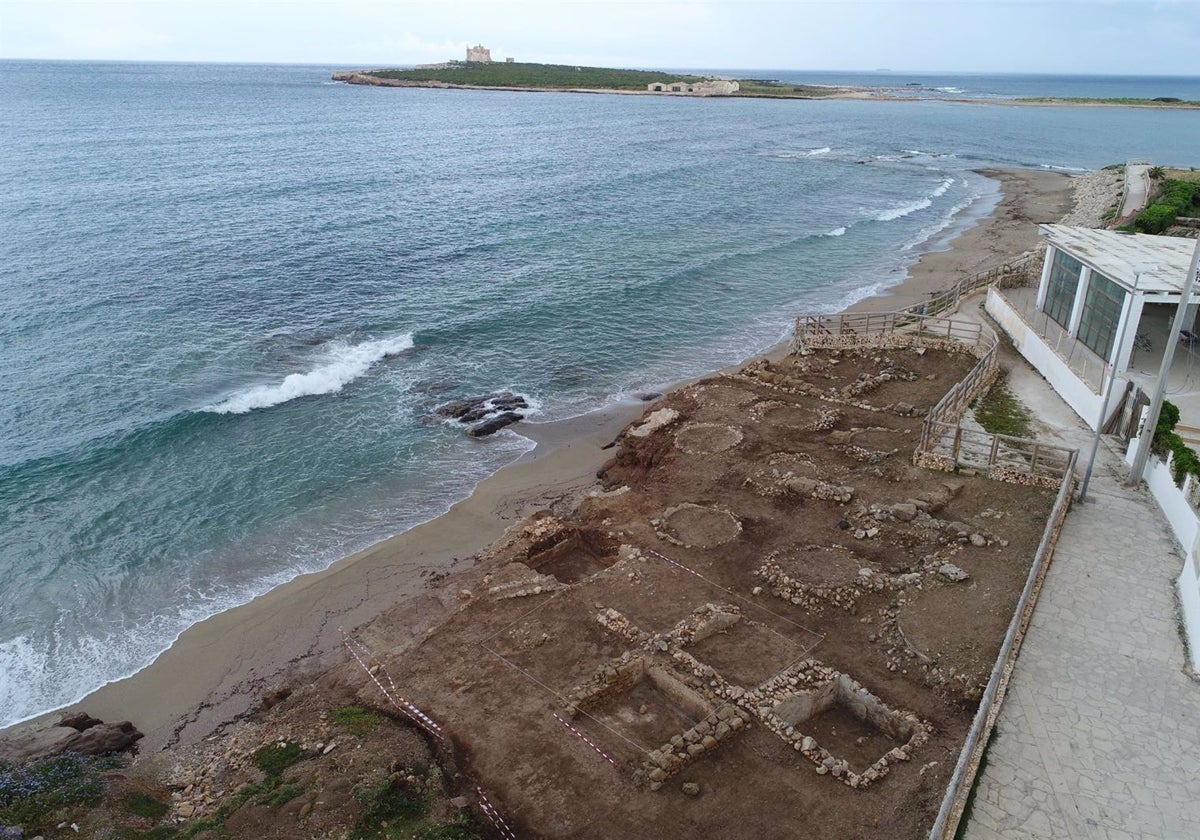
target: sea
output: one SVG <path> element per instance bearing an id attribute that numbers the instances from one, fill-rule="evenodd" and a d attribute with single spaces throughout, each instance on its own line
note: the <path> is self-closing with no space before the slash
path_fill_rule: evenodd
<path id="1" fill-rule="evenodd" d="M 188 626 L 440 514 L 534 445 L 516 427 L 485 439 L 472 439 L 433 411 L 447 400 L 507 389 L 527 397 L 532 423 L 579 416 L 748 357 L 782 339 L 797 312 L 834 311 L 901 280 L 922 251 L 939 248 L 996 206 L 998 185 L 974 171 L 982 167 L 1032 167 L 1078 173 L 1135 158 L 1171 165 L 1199 165 L 1200 111 L 988 106 L 945 100 L 1047 95 L 1200 97 L 1200 79 L 734 72 L 806 83 L 903 85 L 913 102 L 706 99 L 359 87 L 332 82 L 330 66 L 2 61 L 0 65 L 0 686 L 0 726 L 27 719 L 145 667 Z"/>

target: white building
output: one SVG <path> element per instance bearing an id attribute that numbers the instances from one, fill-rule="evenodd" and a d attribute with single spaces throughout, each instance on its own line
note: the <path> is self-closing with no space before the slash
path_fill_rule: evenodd
<path id="1" fill-rule="evenodd" d="M 1111 375 L 1140 384 L 1155 380 L 1167 340 L 1183 340 L 1186 346 L 1174 359 L 1183 373 L 1200 352 L 1200 341 L 1190 341 L 1196 305 L 1200 305 L 1200 288 L 1193 292 L 1186 336 L 1169 336 L 1170 327 L 1195 245 L 1194 240 L 1057 225 L 1040 226 L 1048 241 L 1041 279 L 1036 289 L 990 290 L 986 309 L 1013 338 L 1020 352 L 1037 368 L 1090 427 L 1095 428 L 1101 415 L 1101 394 Z M 1192 414 L 1200 422 L 1200 398 Z M 1198 398 L 1200 394 L 1200 365 L 1196 371 Z M 1114 389 L 1114 403 L 1122 392 L 1119 386 Z"/>
<path id="2" fill-rule="evenodd" d="M 1045 224 L 1040 229 L 1049 239 L 1038 288 L 989 289 L 986 309 L 1013 339 L 1017 348 L 1092 429 L 1107 422 L 1124 402 L 1128 382 L 1149 393 L 1155 389 L 1167 342 L 1178 342 L 1167 380 L 1167 399 L 1179 406 L 1181 419 L 1176 431 L 1195 449 L 1200 442 L 1200 336 L 1196 335 L 1195 316 L 1200 300 L 1200 282 L 1190 297 L 1184 331 L 1172 335 L 1172 323 L 1198 242 L 1191 239 L 1137 234 Z M 1200 670 L 1200 480 L 1190 475 L 1177 487 L 1168 461 L 1151 456 L 1142 476 L 1164 513 L 1187 558 L 1177 583 L 1193 668 Z M 1111 402 L 1101 410 L 1105 392 L 1112 392 Z M 1126 461 L 1132 465 L 1135 446 L 1130 446 Z"/>
<path id="3" fill-rule="evenodd" d="M 703 96 L 713 96 L 730 95 L 740 90 L 740 84 L 737 80 L 719 79 L 709 79 L 698 82 L 673 81 L 669 82 L 655 82 L 647 85 L 647 91 L 654 93 L 675 94 L 682 95 L 687 94 Z"/>

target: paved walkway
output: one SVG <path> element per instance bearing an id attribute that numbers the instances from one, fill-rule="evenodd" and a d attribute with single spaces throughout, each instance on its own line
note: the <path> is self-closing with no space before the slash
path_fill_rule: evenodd
<path id="1" fill-rule="evenodd" d="M 1147 205 L 1150 186 L 1149 171 L 1152 165 L 1146 164 L 1129 164 L 1126 168 L 1126 190 L 1119 217 L 1123 219 L 1142 209 Z"/>
<path id="2" fill-rule="evenodd" d="M 1200 686 L 1184 673 L 1185 656 L 1175 617 L 1174 582 L 1183 562 L 1156 502 L 1144 491 L 1123 488 L 1118 457 L 1102 446 L 1088 503 L 1078 504 L 1069 513 L 1016 667 L 979 784 L 966 836 L 970 840 L 1054 838 L 1180 838 L 1200 838 Z"/>

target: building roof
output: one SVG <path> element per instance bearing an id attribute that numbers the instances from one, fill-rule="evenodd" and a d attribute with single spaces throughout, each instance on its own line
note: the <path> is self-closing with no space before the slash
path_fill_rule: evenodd
<path id="1" fill-rule="evenodd" d="M 1039 225 L 1042 234 L 1049 237 L 1051 244 L 1075 257 L 1093 269 L 1128 289 L 1133 289 L 1135 285 L 1148 295 L 1180 295 L 1198 241 L 1186 238 L 1127 233 L 1054 224 Z M 1200 295 L 1200 285 L 1192 296 Z"/>

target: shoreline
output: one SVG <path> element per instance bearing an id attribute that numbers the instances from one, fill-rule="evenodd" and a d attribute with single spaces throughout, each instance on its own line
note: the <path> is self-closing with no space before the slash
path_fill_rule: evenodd
<path id="1" fill-rule="evenodd" d="M 1069 98 L 1009 98 L 925 97 L 895 94 L 906 90 L 898 88 L 809 85 L 814 88 L 828 87 L 831 93 L 820 95 L 809 95 L 793 93 L 778 93 L 694 94 L 630 89 L 460 84 L 437 81 L 414 81 L 382 77 L 356 71 L 339 71 L 332 74 L 332 81 L 358 86 L 541 93 L 565 93 L 715 99 L 786 100 L 819 101 L 826 100 L 892 102 L 942 102 L 959 104 L 1046 107 L 1091 108 L 1132 108 L 1154 110 L 1200 110 L 1200 102 L 1152 102 L 1080 101 Z"/>
<path id="2" fill-rule="evenodd" d="M 131 676 L 107 684 L 63 709 L 80 708 L 106 720 L 132 720 L 144 734 L 146 750 L 196 742 L 255 707 L 263 694 L 283 682 L 320 671 L 344 660 L 340 627 L 352 631 L 409 598 L 414 611 L 410 621 L 420 624 L 427 579 L 455 572 L 514 523 L 557 502 L 570 503 L 590 486 L 609 453 L 604 449 L 626 425 L 642 414 L 648 403 L 628 401 L 564 420 L 523 424 L 513 430 L 536 443 L 532 450 L 486 479 L 446 513 L 334 563 L 325 571 L 302 575 L 249 602 L 217 614 L 185 630 L 156 660 Z M 1002 262 L 1037 245 L 1037 222 L 1055 221 L 1071 209 L 1072 177 L 1051 170 L 987 169 L 978 172 L 999 182 L 1000 199 L 989 214 L 970 221 L 940 249 L 921 252 L 903 280 L 853 304 L 848 311 L 887 311 L 920 301 L 958 279 Z M 442 603 L 425 594 L 430 614 L 442 612 Z M 50 720 L 60 709 L 15 726 L 22 727 Z M 756 356 L 782 354 L 786 341 Z M 712 372 L 670 385 L 673 390 Z"/>

